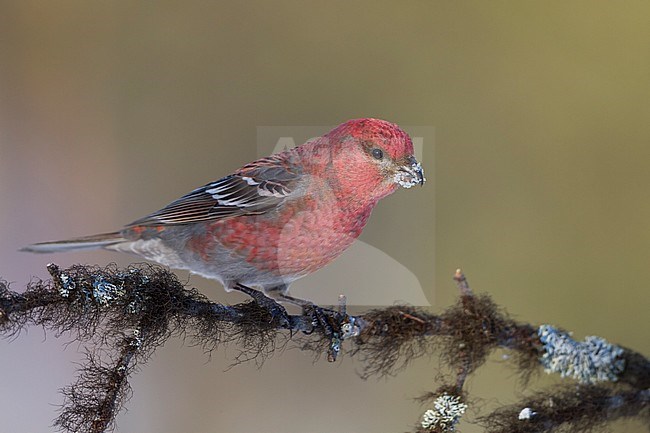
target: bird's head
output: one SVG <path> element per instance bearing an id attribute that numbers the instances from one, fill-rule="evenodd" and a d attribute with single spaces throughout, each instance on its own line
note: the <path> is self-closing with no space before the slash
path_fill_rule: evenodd
<path id="1" fill-rule="evenodd" d="M 399 187 L 408 188 L 417 185 L 423 185 L 425 181 L 422 167 L 415 157 L 411 137 L 397 125 L 383 120 L 368 118 L 349 120 L 338 126 L 323 137 L 333 147 L 332 162 L 334 168 L 335 180 L 341 189 L 375 201 L 392 193 Z"/>

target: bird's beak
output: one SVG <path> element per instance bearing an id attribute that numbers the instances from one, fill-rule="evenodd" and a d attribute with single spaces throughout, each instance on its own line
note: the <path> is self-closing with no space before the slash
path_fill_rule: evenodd
<path id="1" fill-rule="evenodd" d="M 405 164 L 398 167 L 394 177 L 394 182 L 405 188 L 410 188 L 416 185 L 423 185 L 426 181 L 423 170 L 420 163 L 413 156 L 407 157 L 407 159 Z"/>

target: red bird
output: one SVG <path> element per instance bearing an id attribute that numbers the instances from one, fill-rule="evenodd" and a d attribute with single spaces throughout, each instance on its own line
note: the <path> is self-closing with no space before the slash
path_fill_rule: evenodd
<path id="1" fill-rule="evenodd" d="M 225 288 L 241 290 L 260 301 L 262 295 L 252 287 L 288 300 L 295 300 L 286 294 L 291 282 L 323 267 L 340 255 L 360 234 L 377 202 L 401 186 L 405 188 L 424 184 L 423 170 L 413 155 L 413 146 L 410 137 L 396 125 L 382 120 L 367 118 L 352 120 L 340 125 L 325 135 L 294 148 L 247 164 L 232 174 L 195 190 L 157 211 L 128 225 L 120 231 L 60 241 L 40 243 L 28 246 L 23 250 L 42 253 L 94 249 L 104 249 L 132 253 L 172 268 L 183 269 L 221 282 Z"/>

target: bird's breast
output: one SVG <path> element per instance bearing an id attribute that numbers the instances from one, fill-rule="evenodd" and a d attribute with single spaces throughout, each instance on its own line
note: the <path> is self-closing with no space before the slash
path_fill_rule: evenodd
<path id="1" fill-rule="evenodd" d="M 297 278 L 318 270 L 332 261 L 351 245 L 360 234 L 372 210 L 372 206 L 362 209 L 350 209 L 333 200 L 327 202 L 310 198 L 303 198 L 272 212 L 262 215 L 248 215 L 214 222 L 209 226 L 210 248 L 224 248 L 243 261 L 261 270 L 280 275 Z"/>

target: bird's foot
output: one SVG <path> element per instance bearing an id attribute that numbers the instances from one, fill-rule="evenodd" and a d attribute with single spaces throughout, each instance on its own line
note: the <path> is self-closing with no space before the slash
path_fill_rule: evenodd
<path id="1" fill-rule="evenodd" d="M 340 295 L 338 311 L 328 308 L 320 307 L 312 303 L 307 303 L 303 305 L 303 315 L 311 317 L 312 323 L 312 331 L 319 328 L 329 340 L 328 355 L 328 361 L 333 362 L 336 360 L 341 348 L 342 340 L 360 335 L 361 331 L 365 326 L 364 321 L 358 317 L 348 315 L 346 309 L 346 298 Z"/>
<path id="2" fill-rule="evenodd" d="M 291 329 L 291 319 L 286 309 L 274 299 L 267 296 L 262 292 L 240 284 L 237 284 L 234 288 L 250 296 L 259 306 L 267 311 L 271 318 L 269 323 L 277 324 L 277 327 Z"/>
<path id="3" fill-rule="evenodd" d="M 286 286 L 282 286 L 280 287 L 270 289 L 266 292 L 271 294 L 273 298 L 281 302 L 288 303 L 301 307 L 303 317 L 309 318 L 311 320 L 312 330 L 302 332 L 309 334 L 318 328 L 322 329 L 323 333 L 328 336 L 332 335 L 335 331 L 332 325 L 335 321 L 336 311 L 318 306 L 311 301 L 299 298 L 297 298 L 286 293 Z"/>
<path id="4" fill-rule="evenodd" d="M 341 327 L 341 322 L 343 318 L 338 312 L 327 308 L 320 307 L 312 303 L 303 306 L 303 314 L 311 318 L 313 327 L 311 332 L 316 329 L 320 329 L 324 335 L 329 339 L 328 352 L 328 361 L 333 363 L 336 359 L 341 349 L 342 338 Z"/>
<path id="5" fill-rule="evenodd" d="M 331 320 L 332 313 L 336 313 L 334 311 L 326 309 L 310 302 L 302 305 L 303 312 L 303 316 L 307 316 L 311 319 L 313 327 L 311 333 L 315 329 L 319 328 L 323 330 L 324 334 L 329 336 L 335 331 L 332 325 Z"/>

